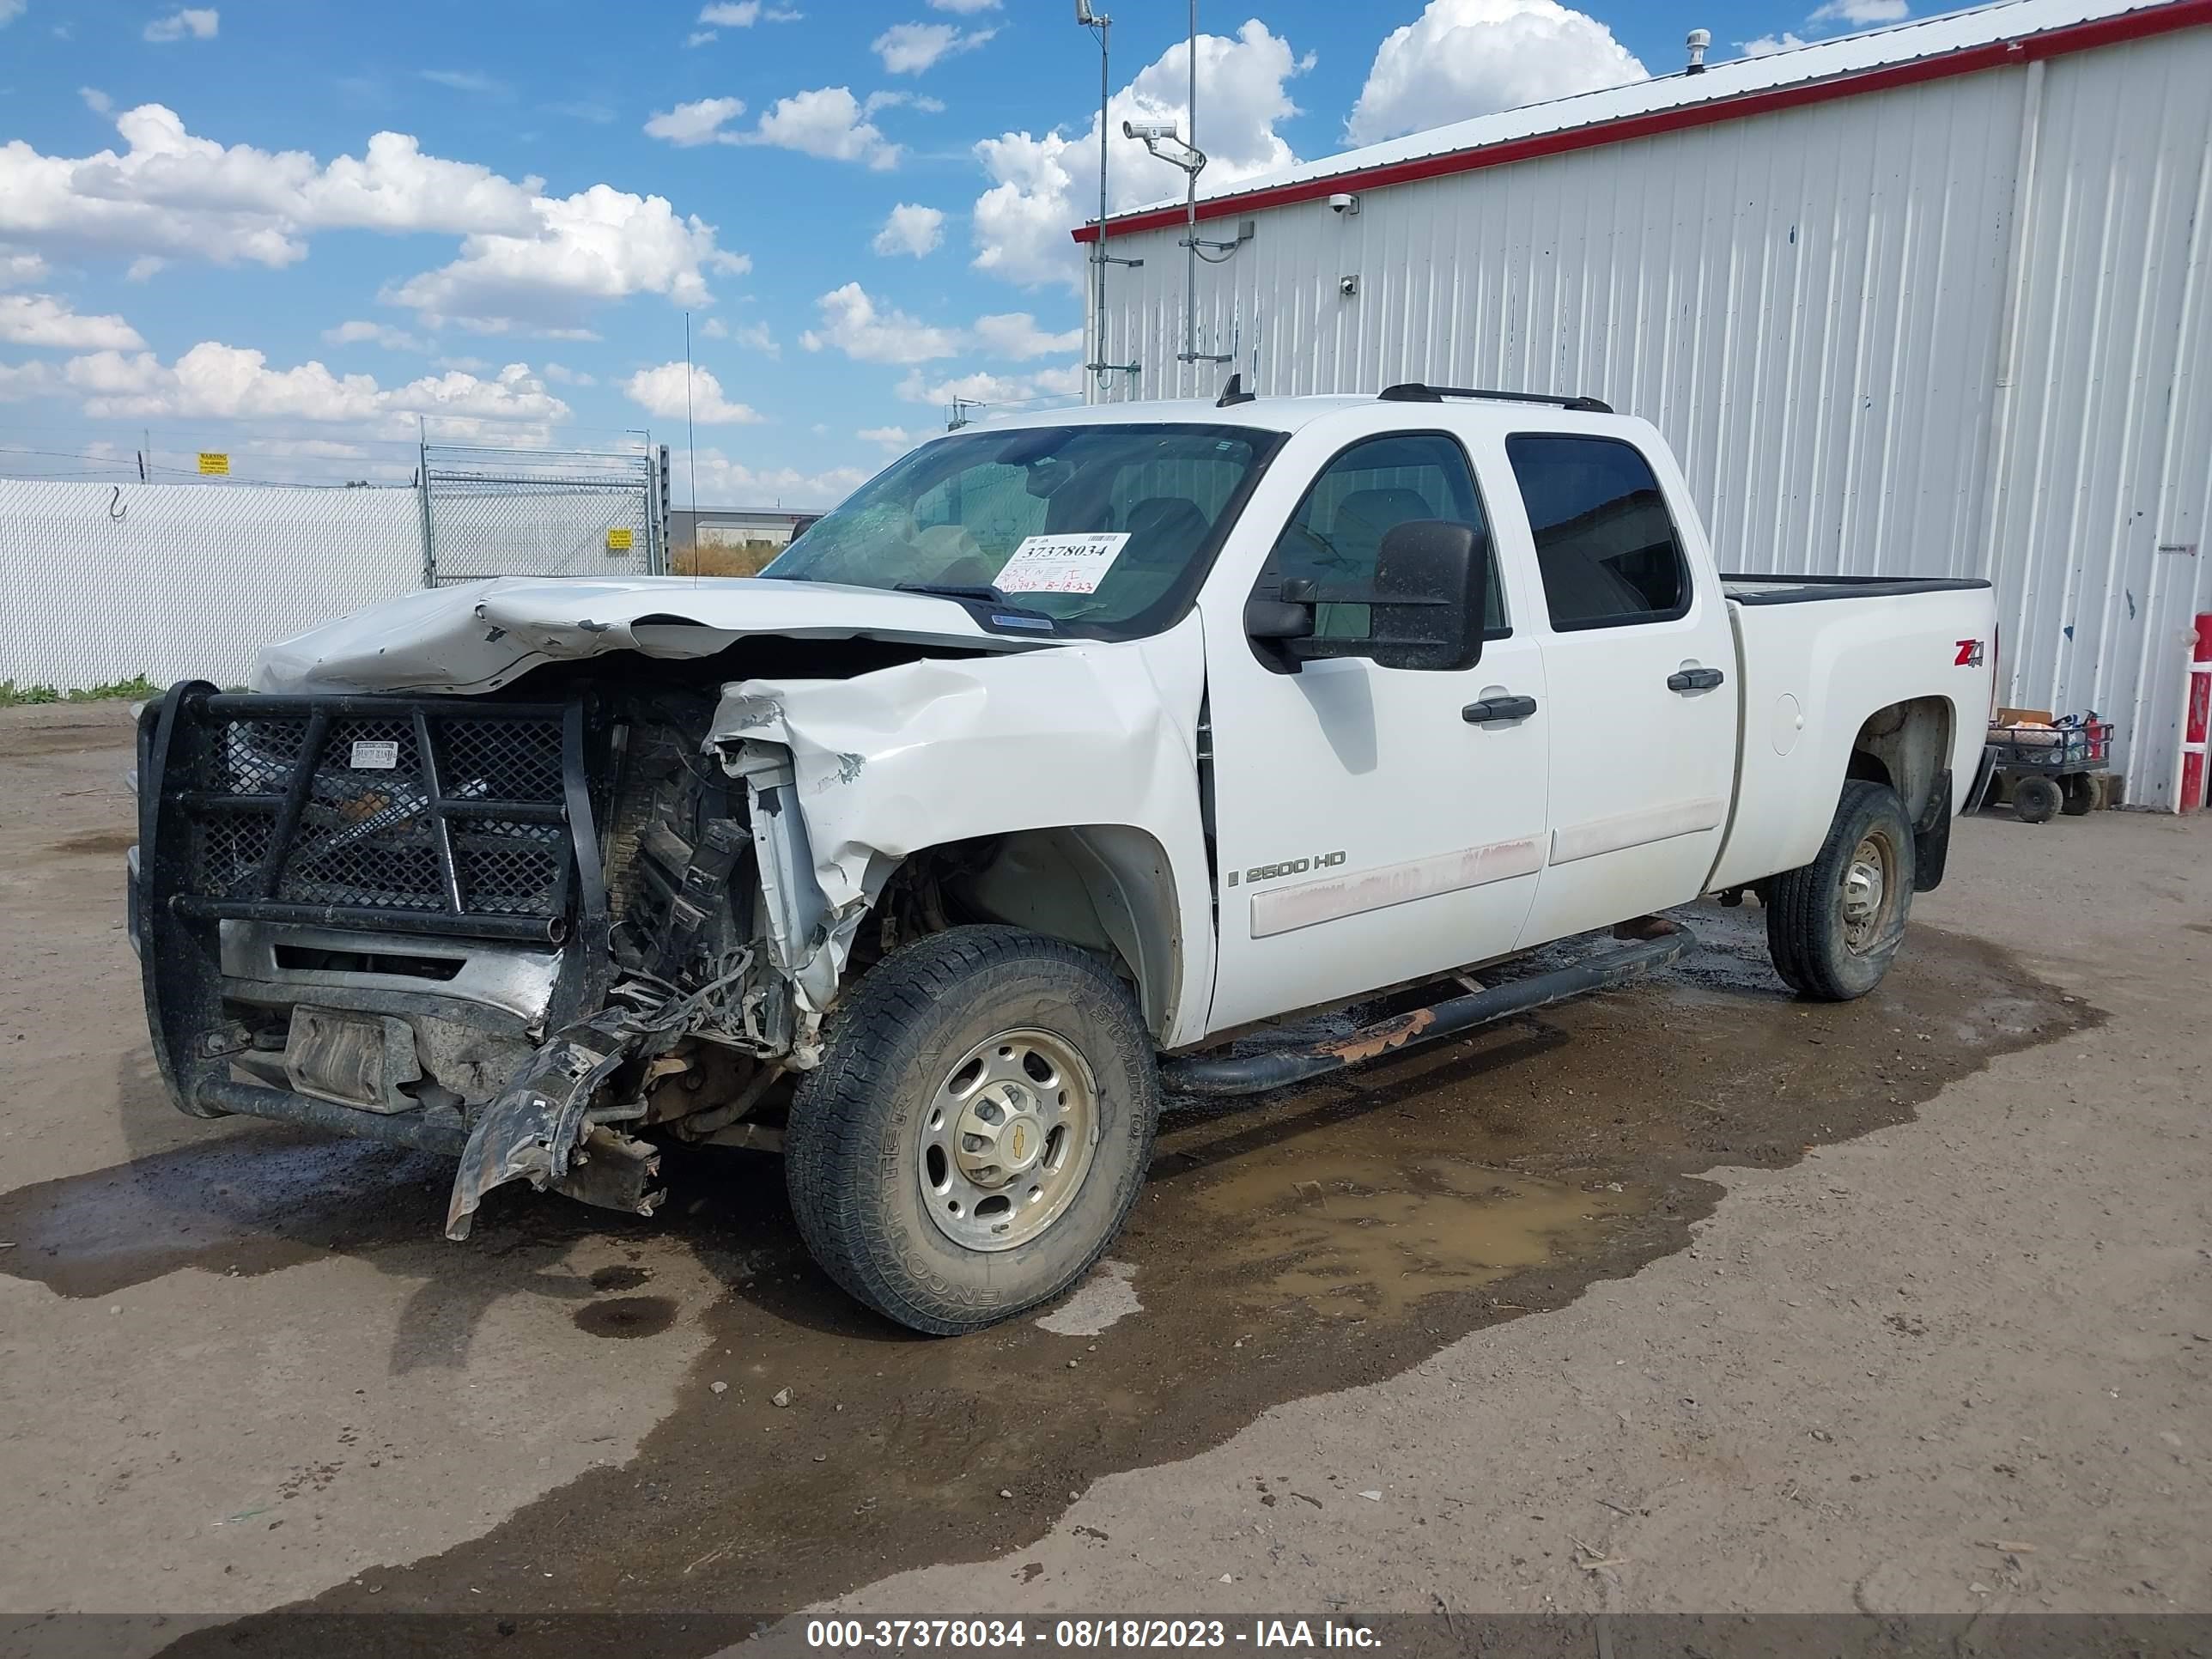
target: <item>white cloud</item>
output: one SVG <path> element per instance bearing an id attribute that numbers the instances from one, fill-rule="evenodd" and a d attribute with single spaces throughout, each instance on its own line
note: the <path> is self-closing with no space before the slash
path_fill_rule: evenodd
<path id="1" fill-rule="evenodd" d="M 1809 43 L 1792 32 L 1784 30 L 1779 35 L 1767 34 L 1738 43 L 1742 54 L 1747 57 L 1757 58 L 1806 46 Z"/>
<path id="2" fill-rule="evenodd" d="M 696 18 L 701 24 L 719 27 L 750 27 L 759 21 L 783 22 L 798 21 L 804 14 L 790 7 L 766 4 L 763 0 L 726 0 L 725 3 L 714 3 L 705 6 Z"/>
<path id="3" fill-rule="evenodd" d="M 283 267 L 306 257 L 306 236 L 318 229 L 367 228 L 393 232 L 529 228 L 537 180 L 511 181 L 483 167 L 426 155 L 412 136 L 386 131 L 371 137 L 364 158 L 340 155 L 324 167 L 307 153 L 224 145 L 187 133 L 180 118 L 164 106 L 148 103 L 119 114 L 114 123 L 126 146 L 78 158 L 43 155 L 21 139 L 0 146 L 0 235 L 83 250 L 149 252 Z"/>
<path id="4" fill-rule="evenodd" d="M 1390 33 L 1380 46 L 1344 131 L 1351 143 L 1365 143 L 1498 111 L 1645 78 L 1647 71 L 1603 24 L 1554 0 L 1431 0 L 1419 19 Z"/>
<path id="5" fill-rule="evenodd" d="M 718 247 L 713 227 L 676 213 L 666 200 L 597 185 L 563 198 L 544 196 L 540 179 L 509 179 L 483 166 L 427 155 L 414 136 L 388 131 L 373 135 L 362 156 L 341 155 L 325 164 L 308 153 L 224 145 L 189 133 L 173 111 L 149 103 L 115 118 L 125 147 L 79 158 L 43 155 L 21 139 L 0 146 L 0 240 L 20 246 L 285 267 L 306 257 L 313 234 L 338 229 L 450 233 L 465 237 L 454 262 L 392 285 L 389 295 L 433 319 L 450 316 L 476 328 L 575 333 L 588 306 L 640 293 L 659 293 L 682 305 L 708 303 L 707 272 L 742 273 L 750 262 Z"/>
<path id="6" fill-rule="evenodd" d="M 18 365 L 0 364 L 0 403 L 26 400 L 46 395 L 51 388 L 52 376 L 48 365 L 38 361 Z M 8 20 L 0 16 L 0 24 Z"/>
<path id="7" fill-rule="evenodd" d="M 125 272 L 126 280 L 135 283 L 144 283 L 167 266 L 168 261 L 158 256 L 151 255 L 142 255 L 131 261 Z"/>
<path id="8" fill-rule="evenodd" d="M 533 204 L 538 224 L 533 234 L 483 234 L 467 236 L 456 261 L 388 288 L 380 298 L 416 310 L 430 326 L 447 319 L 483 332 L 503 332 L 518 326 L 554 337 L 579 337 L 581 319 L 591 306 L 640 293 L 660 294 L 676 304 L 695 307 L 711 302 L 704 273 L 743 274 L 751 262 L 716 246 L 714 229 L 695 216 L 679 217 L 665 198 L 637 196 L 599 184 L 567 198 L 538 198 Z"/>
<path id="9" fill-rule="evenodd" d="M 1055 281 L 1079 289 L 1083 281 L 1083 256 L 1068 234 L 1095 202 L 1099 131 L 1095 115 L 1086 134 L 1009 132 L 976 144 L 975 151 L 994 183 L 975 203 L 973 217 L 976 267 L 1025 286 Z M 1254 19 L 1232 37 L 1201 34 L 1197 52 L 1202 123 L 1195 138 L 1210 157 L 1204 178 L 1210 187 L 1231 184 L 1294 164 L 1296 157 L 1275 125 L 1297 112 L 1285 87 L 1314 60 L 1295 56 L 1288 42 Z M 1181 194 L 1184 175 L 1121 135 L 1122 121 L 1182 123 L 1188 72 L 1186 46 L 1178 41 L 1115 95 L 1109 104 L 1113 210 Z"/>
<path id="10" fill-rule="evenodd" d="M 775 146 L 826 159 L 863 161 L 872 169 L 884 170 L 896 166 L 901 147 L 885 140 L 881 131 L 866 118 L 866 112 L 847 87 L 833 87 L 808 90 L 777 100 L 772 108 L 761 115 L 754 130 L 725 135 L 721 142 Z"/>
<path id="11" fill-rule="evenodd" d="M 27 9 L 27 0 L 0 0 L 0 27 L 3 27 L 21 15 Z"/>
<path id="12" fill-rule="evenodd" d="M 434 367 L 442 370 L 456 370 L 466 373 L 480 373 L 490 366 L 486 361 L 478 357 L 465 356 L 441 356 L 434 360 Z"/>
<path id="13" fill-rule="evenodd" d="M 995 28 L 963 31 L 951 24 L 908 22 L 893 26 L 874 40 L 871 47 L 879 57 L 888 74 L 918 74 L 927 70 L 944 58 L 981 46 L 995 35 Z"/>
<path id="14" fill-rule="evenodd" d="M 722 130 L 725 123 L 742 114 L 746 107 L 740 99 L 721 96 L 679 104 L 669 111 L 653 113 L 644 125 L 643 132 L 682 148 L 718 142 L 733 142 Z"/>
<path id="15" fill-rule="evenodd" d="M 1083 388 L 1083 371 L 1079 366 L 1071 365 L 1021 375 L 1006 375 L 979 371 L 931 383 L 917 369 L 903 378 L 896 389 L 902 400 L 944 406 L 957 400 L 1001 406 L 1014 406 L 1080 398 Z"/>
<path id="16" fill-rule="evenodd" d="M 817 299 L 823 319 L 821 329 L 805 331 L 800 341 L 809 352 L 834 347 L 856 361 L 902 364 L 917 363 L 951 356 L 960 349 L 963 340 L 959 331 L 927 325 L 896 308 L 881 313 L 859 283 L 850 283 Z"/>
<path id="17" fill-rule="evenodd" d="M 588 373 L 571 369 L 558 362 L 548 362 L 542 366 L 542 375 L 550 383 L 585 387 L 597 386 L 596 377 Z"/>
<path id="18" fill-rule="evenodd" d="M 902 453 L 918 441 L 917 435 L 897 425 L 859 429 L 854 435 L 862 441 L 880 445 L 895 453 Z"/>
<path id="19" fill-rule="evenodd" d="M 387 324 L 362 319 L 349 319 L 323 331 L 321 337 L 328 343 L 339 344 L 373 343 L 386 349 L 426 355 L 431 349 L 428 343 L 413 334 Z"/>
<path id="20" fill-rule="evenodd" d="M 787 467 L 757 470 L 731 459 L 720 449 L 709 447 L 690 453 L 678 450 L 672 459 L 671 477 L 689 485 L 696 477 L 697 498 L 702 504 L 727 507 L 776 507 L 811 509 L 833 507 L 872 475 L 871 471 L 851 466 L 835 467 L 808 474 Z"/>
<path id="21" fill-rule="evenodd" d="M 1894 22 L 1906 18 L 1910 12 L 1909 0 L 1830 0 L 1810 15 L 1809 23 L 1839 22 L 1856 27 L 1865 27 Z"/>
<path id="22" fill-rule="evenodd" d="M 98 88 L 86 86 L 78 89 L 80 97 L 88 109 L 97 114 L 106 115 L 112 112 L 112 100 L 106 93 Z"/>
<path id="23" fill-rule="evenodd" d="M 689 418 L 703 424 L 749 424 L 760 422 L 765 418 L 748 405 L 726 399 L 718 378 L 706 369 L 672 362 L 633 374 L 623 386 L 627 397 L 657 418 L 679 420 L 687 418 L 687 371 L 690 383 Z"/>
<path id="24" fill-rule="evenodd" d="M 90 418 L 284 419 L 406 427 L 413 415 L 551 422 L 567 418 L 570 410 L 520 363 L 507 365 L 493 380 L 457 372 L 425 377 L 387 391 L 368 374 L 335 375 L 318 361 L 287 369 L 271 369 L 261 351 L 204 341 L 167 366 L 148 351 L 129 356 L 111 349 L 72 358 L 64 368 L 64 379 L 82 398 L 82 414 Z"/>
<path id="25" fill-rule="evenodd" d="M 904 89 L 889 89 L 872 92 L 862 102 L 862 113 L 870 118 L 884 108 L 909 106 L 923 113 L 942 113 L 946 106 L 939 99 Z"/>
<path id="26" fill-rule="evenodd" d="M 921 258 L 940 246 L 945 216 L 942 210 L 927 206 L 901 203 L 894 206 L 872 242 L 874 252 L 885 257 L 904 254 Z"/>
<path id="27" fill-rule="evenodd" d="M 683 148 L 710 143 L 776 146 L 828 159 L 860 161 L 878 170 L 896 166 L 901 147 L 888 142 L 869 118 L 880 107 L 916 100 L 903 94 L 876 94 L 862 103 L 845 87 L 811 89 L 780 100 L 748 130 L 728 125 L 745 111 L 744 101 L 733 97 L 705 98 L 653 114 L 644 125 L 645 133 Z"/>
<path id="28" fill-rule="evenodd" d="M 684 44 L 687 49 L 695 48 L 712 42 L 719 38 L 717 32 L 711 29 L 692 31 L 686 37 Z"/>
<path id="29" fill-rule="evenodd" d="M 0 343 L 82 351 L 102 349 L 140 349 L 144 341 L 132 326 L 118 315 L 83 315 L 74 313 L 66 301 L 44 295 L 0 295 Z"/>
<path id="30" fill-rule="evenodd" d="M 992 357 L 1019 361 L 1080 349 L 1084 332 L 1080 326 L 1054 335 L 1039 328 L 1034 317 L 1029 313 L 1012 313 L 979 317 L 972 331 L 975 342 Z"/>
<path id="31" fill-rule="evenodd" d="M 143 38 L 149 43 L 167 43 L 189 37 L 197 40 L 214 39 L 218 33 L 219 14 L 216 9 L 197 9 L 186 8 L 145 25 Z"/>
<path id="32" fill-rule="evenodd" d="M 49 272 L 46 262 L 38 255 L 0 249 L 0 289 L 41 279 Z"/>
<path id="33" fill-rule="evenodd" d="M 767 323 L 757 321 L 732 327 L 720 318 L 709 318 L 700 330 L 703 338 L 730 342 L 745 349 L 759 351 L 772 358 L 781 357 L 781 348 Z"/>

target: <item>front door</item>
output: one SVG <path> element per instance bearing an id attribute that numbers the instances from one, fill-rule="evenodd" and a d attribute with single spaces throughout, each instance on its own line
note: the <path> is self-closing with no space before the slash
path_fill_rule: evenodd
<path id="1" fill-rule="evenodd" d="M 1462 673 L 1388 669 L 1358 657 L 1308 662 L 1295 674 L 1270 667 L 1243 634 L 1237 606 L 1212 607 L 1206 614 L 1219 947 L 1210 1030 L 1218 1030 L 1501 954 L 1513 947 L 1535 891 L 1546 818 L 1547 711 L 1540 642 L 1517 619 L 1516 574 L 1495 560 L 1483 660 Z M 1271 595 L 1285 577 L 1346 589 L 1370 584 L 1383 535 L 1400 523 L 1426 519 L 1485 524 L 1484 508 L 1462 443 L 1442 432 L 1382 435 L 1351 444 L 1322 471 L 1281 530 L 1254 592 Z M 1323 636 L 1363 639 L 1370 623 L 1365 605 L 1322 605 L 1316 625 Z M 1468 712 L 1484 701 L 1505 706 L 1493 720 Z"/>

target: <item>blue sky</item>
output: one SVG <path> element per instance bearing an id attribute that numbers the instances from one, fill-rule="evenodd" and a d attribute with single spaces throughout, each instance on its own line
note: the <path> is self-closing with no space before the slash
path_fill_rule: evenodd
<path id="1" fill-rule="evenodd" d="M 682 451 L 684 311 L 692 313 L 701 499 L 728 505 L 823 505 L 941 421 L 953 393 L 1007 404 L 1066 397 L 1080 354 L 1079 259 L 1066 234 L 1094 198 L 1097 52 L 1066 0 L 720 0 L 717 4 L 387 3 L 371 9 L 230 0 L 199 9 L 88 0 L 0 0 L 0 473 L 118 477 L 148 442 L 163 468 L 223 448 L 240 476 L 284 479 L 405 478 L 418 416 L 455 441 L 595 445 L 640 427 Z M 1715 58 L 1907 15 L 1905 0 L 1202 0 L 1199 143 L 1216 158 L 1208 181 L 1252 176 L 1370 139 L 1679 66 L 1690 27 L 1712 31 Z M 1112 14 L 1116 116 L 1182 117 L 1183 0 L 1096 0 Z M 1177 177 L 1117 154 L 1117 206 L 1170 194 Z"/>

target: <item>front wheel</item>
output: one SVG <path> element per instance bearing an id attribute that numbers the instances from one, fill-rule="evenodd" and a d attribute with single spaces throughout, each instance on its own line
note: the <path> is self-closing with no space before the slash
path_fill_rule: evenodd
<path id="1" fill-rule="evenodd" d="M 1863 996 L 1881 983 L 1901 942 L 1914 890 L 1916 846 L 1903 805 L 1892 790 L 1865 780 L 1848 780 L 1823 848 L 1811 863 L 1772 878 L 1766 902 L 1769 952 L 1778 973 L 1795 991 L 1814 1000 L 1843 1001 Z"/>
<path id="2" fill-rule="evenodd" d="M 884 1316 L 924 1334 L 954 1334 L 981 1328 L 1060 1295 L 1092 1266 L 1127 1220 L 1148 1163 L 1160 1101 L 1153 1045 L 1126 988 L 1094 955 L 1010 927 L 965 927 L 923 939 L 885 957 L 848 994 L 832 1018 L 823 1063 L 804 1079 L 793 1103 L 786 1143 L 787 1182 L 797 1225 L 811 1254 L 839 1286 Z"/>

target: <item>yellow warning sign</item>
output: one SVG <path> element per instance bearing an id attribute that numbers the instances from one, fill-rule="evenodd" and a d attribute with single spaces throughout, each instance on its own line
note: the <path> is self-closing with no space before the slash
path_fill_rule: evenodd
<path id="1" fill-rule="evenodd" d="M 611 527 L 606 532 L 605 546 L 608 553 L 628 552 L 633 550 L 633 530 L 629 527 Z"/>
<path id="2" fill-rule="evenodd" d="M 226 453 L 200 452 L 198 455 L 198 470 L 200 474 L 210 476 L 227 476 L 229 471 L 229 457 Z"/>

